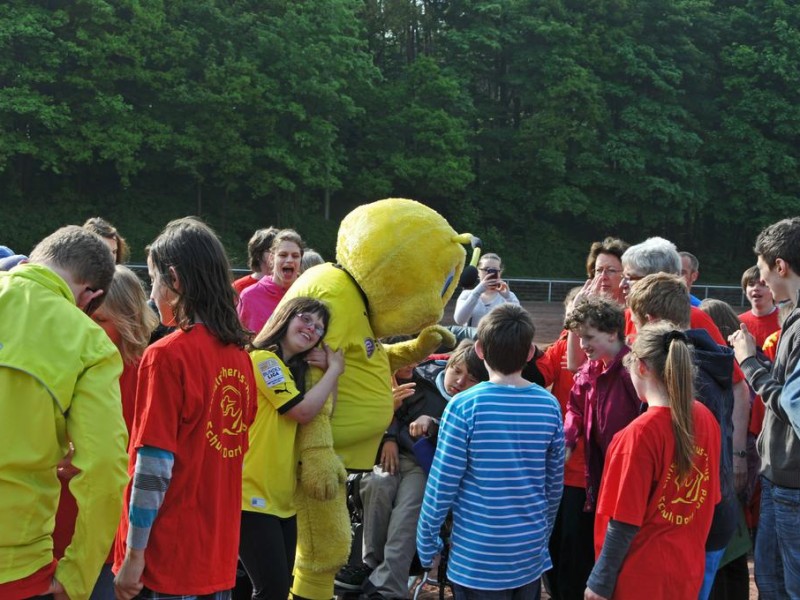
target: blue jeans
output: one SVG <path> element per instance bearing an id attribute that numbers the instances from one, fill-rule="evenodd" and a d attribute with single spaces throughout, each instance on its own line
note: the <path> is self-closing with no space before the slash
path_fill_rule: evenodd
<path id="1" fill-rule="evenodd" d="M 708 600 L 714 583 L 716 574 L 720 563 L 725 553 L 725 548 L 713 551 L 706 551 L 705 556 L 705 567 L 703 583 L 700 592 L 698 596 L 698 600 Z"/>
<path id="2" fill-rule="evenodd" d="M 457 584 L 453 584 L 454 600 L 540 600 L 541 592 L 540 578 L 537 578 L 535 581 L 515 589 L 505 590 L 477 590 L 461 586 Z"/>
<path id="3" fill-rule="evenodd" d="M 786 600 L 800 598 L 800 489 L 788 488 L 778 486 L 761 476 L 762 491 L 759 523 L 755 549 L 755 577 L 761 600 Z"/>

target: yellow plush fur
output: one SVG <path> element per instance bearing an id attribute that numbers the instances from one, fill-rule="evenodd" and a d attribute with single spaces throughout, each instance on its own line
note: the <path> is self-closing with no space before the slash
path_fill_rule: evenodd
<path id="1" fill-rule="evenodd" d="M 415 201 L 403 199 L 386 199 L 356 208 L 341 222 L 337 243 L 337 262 L 352 278 L 367 304 L 349 300 L 341 306 L 336 299 L 346 295 L 339 277 L 335 293 L 329 293 L 320 277 L 321 271 L 311 271 L 292 286 L 284 300 L 297 295 L 312 295 L 328 302 L 332 323 L 345 317 L 346 311 L 366 311 L 370 329 L 366 342 L 397 334 L 418 334 L 414 340 L 386 347 L 386 356 L 381 362 L 370 354 L 348 373 L 347 358 L 343 377 L 354 377 L 365 369 L 381 369 L 378 375 L 388 381 L 393 370 L 423 358 L 444 343 L 455 344 L 451 332 L 435 324 L 442 318 L 444 307 L 454 292 L 464 265 L 465 251 L 462 245 L 470 242 L 470 234 L 457 234 L 437 212 Z M 298 438 L 301 462 L 297 495 L 298 523 L 298 553 L 293 594 L 297 597 L 327 600 L 332 596 L 334 574 L 347 560 L 350 548 L 350 525 L 344 497 L 345 466 L 337 454 L 337 442 L 330 423 L 338 415 L 330 399 L 324 411 L 309 423 L 300 427 Z M 392 403 L 391 393 L 378 399 L 356 394 L 352 396 L 339 394 L 336 404 L 368 408 L 367 403 Z M 345 428 L 350 434 L 353 427 L 371 427 L 379 436 L 388 423 L 348 424 Z M 371 455 L 359 457 L 370 464 L 378 450 L 370 446 Z"/>

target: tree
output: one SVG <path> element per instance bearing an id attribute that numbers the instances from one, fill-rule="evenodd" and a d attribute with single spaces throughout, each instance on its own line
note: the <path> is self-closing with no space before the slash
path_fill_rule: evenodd
<path id="1" fill-rule="evenodd" d="M 737 256 L 753 261 L 749 245 L 736 244 L 737 239 L 752 240 L 760 229 L 767 224 L 796 213 L 800 189 L 798 166 L 800 162 L 800 6 L 780 1 L 758 2 L 719 2 L 719 16 L 724 26 L 718 60 L 720 67 L 719 93 L 714 104 L 718 116 L 707 155 L 710 164 L 716 201 L 713 216 L 708 223 L 709 229 L 720 235 L 726 257 Z M 737 236 L 725 235 L 732 230 L 740 232 Z"/>

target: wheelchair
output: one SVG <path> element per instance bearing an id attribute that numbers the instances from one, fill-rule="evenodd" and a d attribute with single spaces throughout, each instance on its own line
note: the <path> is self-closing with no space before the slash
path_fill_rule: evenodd
<path id="1" fill-rule="evenodd" d="M 438 588 L 438 595 L 440 600 L 444 600 L 446 589 L 450 589 L 452 595 L 452 587 L 446 577 L 447 566 L 450 544 L 450 535 L 452 528 L 452 520 L 449 515 L 442 529 L 442 537 L 444 543 L 436 573 L 423 570 L 418 558 L 415 554 L 409 573 L 409 591 L 413 590 L 412 599 L 418 600 L 425 587 L 433 587 Z M 346 484 L 346 493 L 348 509 L 353 537 L 350 556 L 348 564 L 357 565 L 362 562 L 363 522 L 363 504 L 360 493 L 361 480 L 365 472 L 349 473 Z M 334 590 L 337 600 L 358 600 L 361 592 L 346 590 L 337 586 Z"/>

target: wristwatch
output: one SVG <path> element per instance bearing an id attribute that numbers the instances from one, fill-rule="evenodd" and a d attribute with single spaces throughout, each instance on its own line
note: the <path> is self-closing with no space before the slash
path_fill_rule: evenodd
<path id="1" fill-rule="evenodd" d="M 734 450 L 733 453 L 734 457 L 746 458 L 747 454 L 748 453 L 744 450 L 740 450 L 738 451 Z"/>

